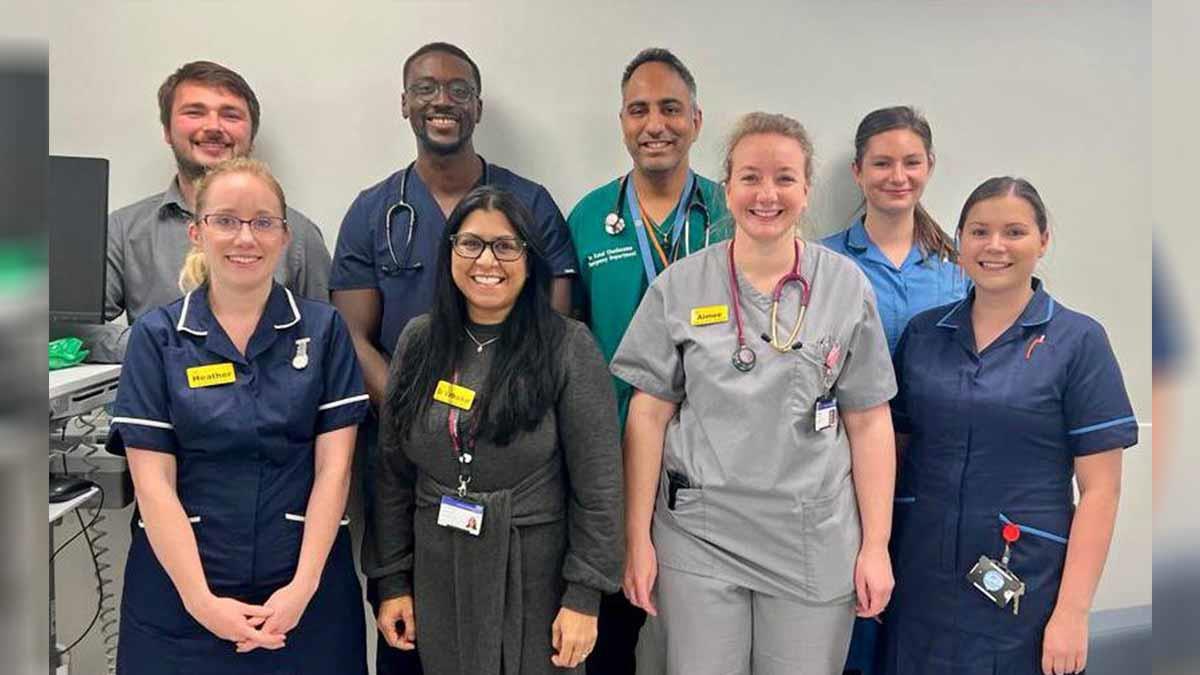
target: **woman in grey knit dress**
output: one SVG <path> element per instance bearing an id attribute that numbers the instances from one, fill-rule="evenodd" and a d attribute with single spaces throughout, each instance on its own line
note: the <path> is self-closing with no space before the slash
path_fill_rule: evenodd
<path id="1" fill-rule="evenodd" d="M 375 477 L 374 512 L 364 558 L 365 573 L 379 580 L 379 628 L 392 648 L 418 649 L 426 675 L 519 675 L 578 671 L 595 643 L 599 598 L 618 589 L 623 554 L 619 526 L 622 480 L 615 397 L 602 355 L 584 325 L 554 313 L 548 299 L 550 272 L 527 210 L 508 192 L 485 186 L 472 191 L 450 215 L 440 253 L 432 313 L 413 320 L 402 333 L 395 349 L 381 421 L 382 462 Z"/>

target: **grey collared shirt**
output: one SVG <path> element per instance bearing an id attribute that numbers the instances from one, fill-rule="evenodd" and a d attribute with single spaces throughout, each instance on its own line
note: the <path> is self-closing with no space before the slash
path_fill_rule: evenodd
<path id="1" fill-rule="evenodd" d="M 90 351 L 88 362 L 119 363 L 124 359 L 129 327 L 144 313 L 156 307 L 168 304 L 182 296 L 178 286 L 179 273 L 190 244 L 186 227 L 192 217 L 174 177 L 165 192 L 153 195 L 113 212 L 108 218 L 105 317 L 110 323 L 125 313 L 128 325 L 109 323 L 102 325 L 73 324 L 65 328 L 67 333 L 81 337 Z M 288 207 L 286 216 L 292 236 L 291 244 L 275 273 L 275 280 L 298 295 L 326 302 L 329 298 L 328 282 L 330 266 L 330 255 L 318 227 L 300 212 Z"/>

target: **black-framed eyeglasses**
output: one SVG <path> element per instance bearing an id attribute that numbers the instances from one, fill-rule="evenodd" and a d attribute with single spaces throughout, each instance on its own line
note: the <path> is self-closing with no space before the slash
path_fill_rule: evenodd
<path id="1" fill-rule="evenodd" d="M 527 245 L 525 241 L 512 237 L 502 237 L 488 241 L 472 234 L 458 233 L 450 236 L 452 247 L 455 253 L 463 258 L 476 259 L 481 257 L 485 249 L 490 248 L 496 260 L 510 262 L 518 260 L 524 255 Z"/>
<path id="2" fill-rule="evenodd" d="M 449 98 L 456 103 L 462 104 L 471 101 L 477 94 L 475 87 L 468 81 L 461 79 L 456 79 L 445 82 L 441 82 L 431 78 L 424 78 L 415 81 L 408 85 L 407 90 L 409 94 L 420 100 L 426 101 L 435 98 L 439 92 L 444 90 Z"/>
<path id="3" fill-rule="evenodd" d="M 236 235 L 241 229 L 243 224 L 248 225 L 253 234 L 267 234 L 280 232 L 286 229 L 287 223 L 285 218 L 274 216 L 259 216 L 249 219 L 242 219 L 229 214 L 207 214 L 200 219 L 204 224 L 213 228 L 222 234 L 229 235 Z"/>

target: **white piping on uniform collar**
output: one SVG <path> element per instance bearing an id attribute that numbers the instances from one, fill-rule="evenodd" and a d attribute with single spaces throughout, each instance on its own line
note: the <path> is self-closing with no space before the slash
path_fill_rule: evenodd
<path id="1" fill-rule="evenodd" d="M 208 335 L 207 331 L 196 330 L 188 327 L 185 324 L 191 296 L 194 291 L 189 291 L 184 297 L 180 317 L 175 329 L 180 332 L 187 332 L 197 336 L 204 337 Z"/>
<path id="2" fill-rule="evenodd" d="M 293 295 L 289 289 L 284 286 L 283 290 L 285 293 L 294 316 L 292 320 L 286 323 L 273 325 L 275 329 L 280 330 L 292 327 L 300 321 L 301 317 L 300 313 L 294 299 Z"/>

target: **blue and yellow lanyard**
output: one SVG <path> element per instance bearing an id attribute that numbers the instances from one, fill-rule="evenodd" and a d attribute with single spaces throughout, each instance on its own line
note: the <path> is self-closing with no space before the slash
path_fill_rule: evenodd
<path id="1" fill-rule="evenodd" d="M 629 206 L 638 240 L 639 249 L 648 284 L 652 284 L 658 273 L 652 258 L 650 247 L 650 225 L 641 215 L 633 180 L 629 178 L 626 182 L 626 202 Z M 688 178 L 676 207 L 675 221 L 672 227 L 670 243 L 677 244 L 687 221 L 688 211 L 686 205 L 694 189 L 695 173 L 689 170 Z M 659 245 L 655 235 L 654 244 L 665 268 L 671 261 Z"/>

